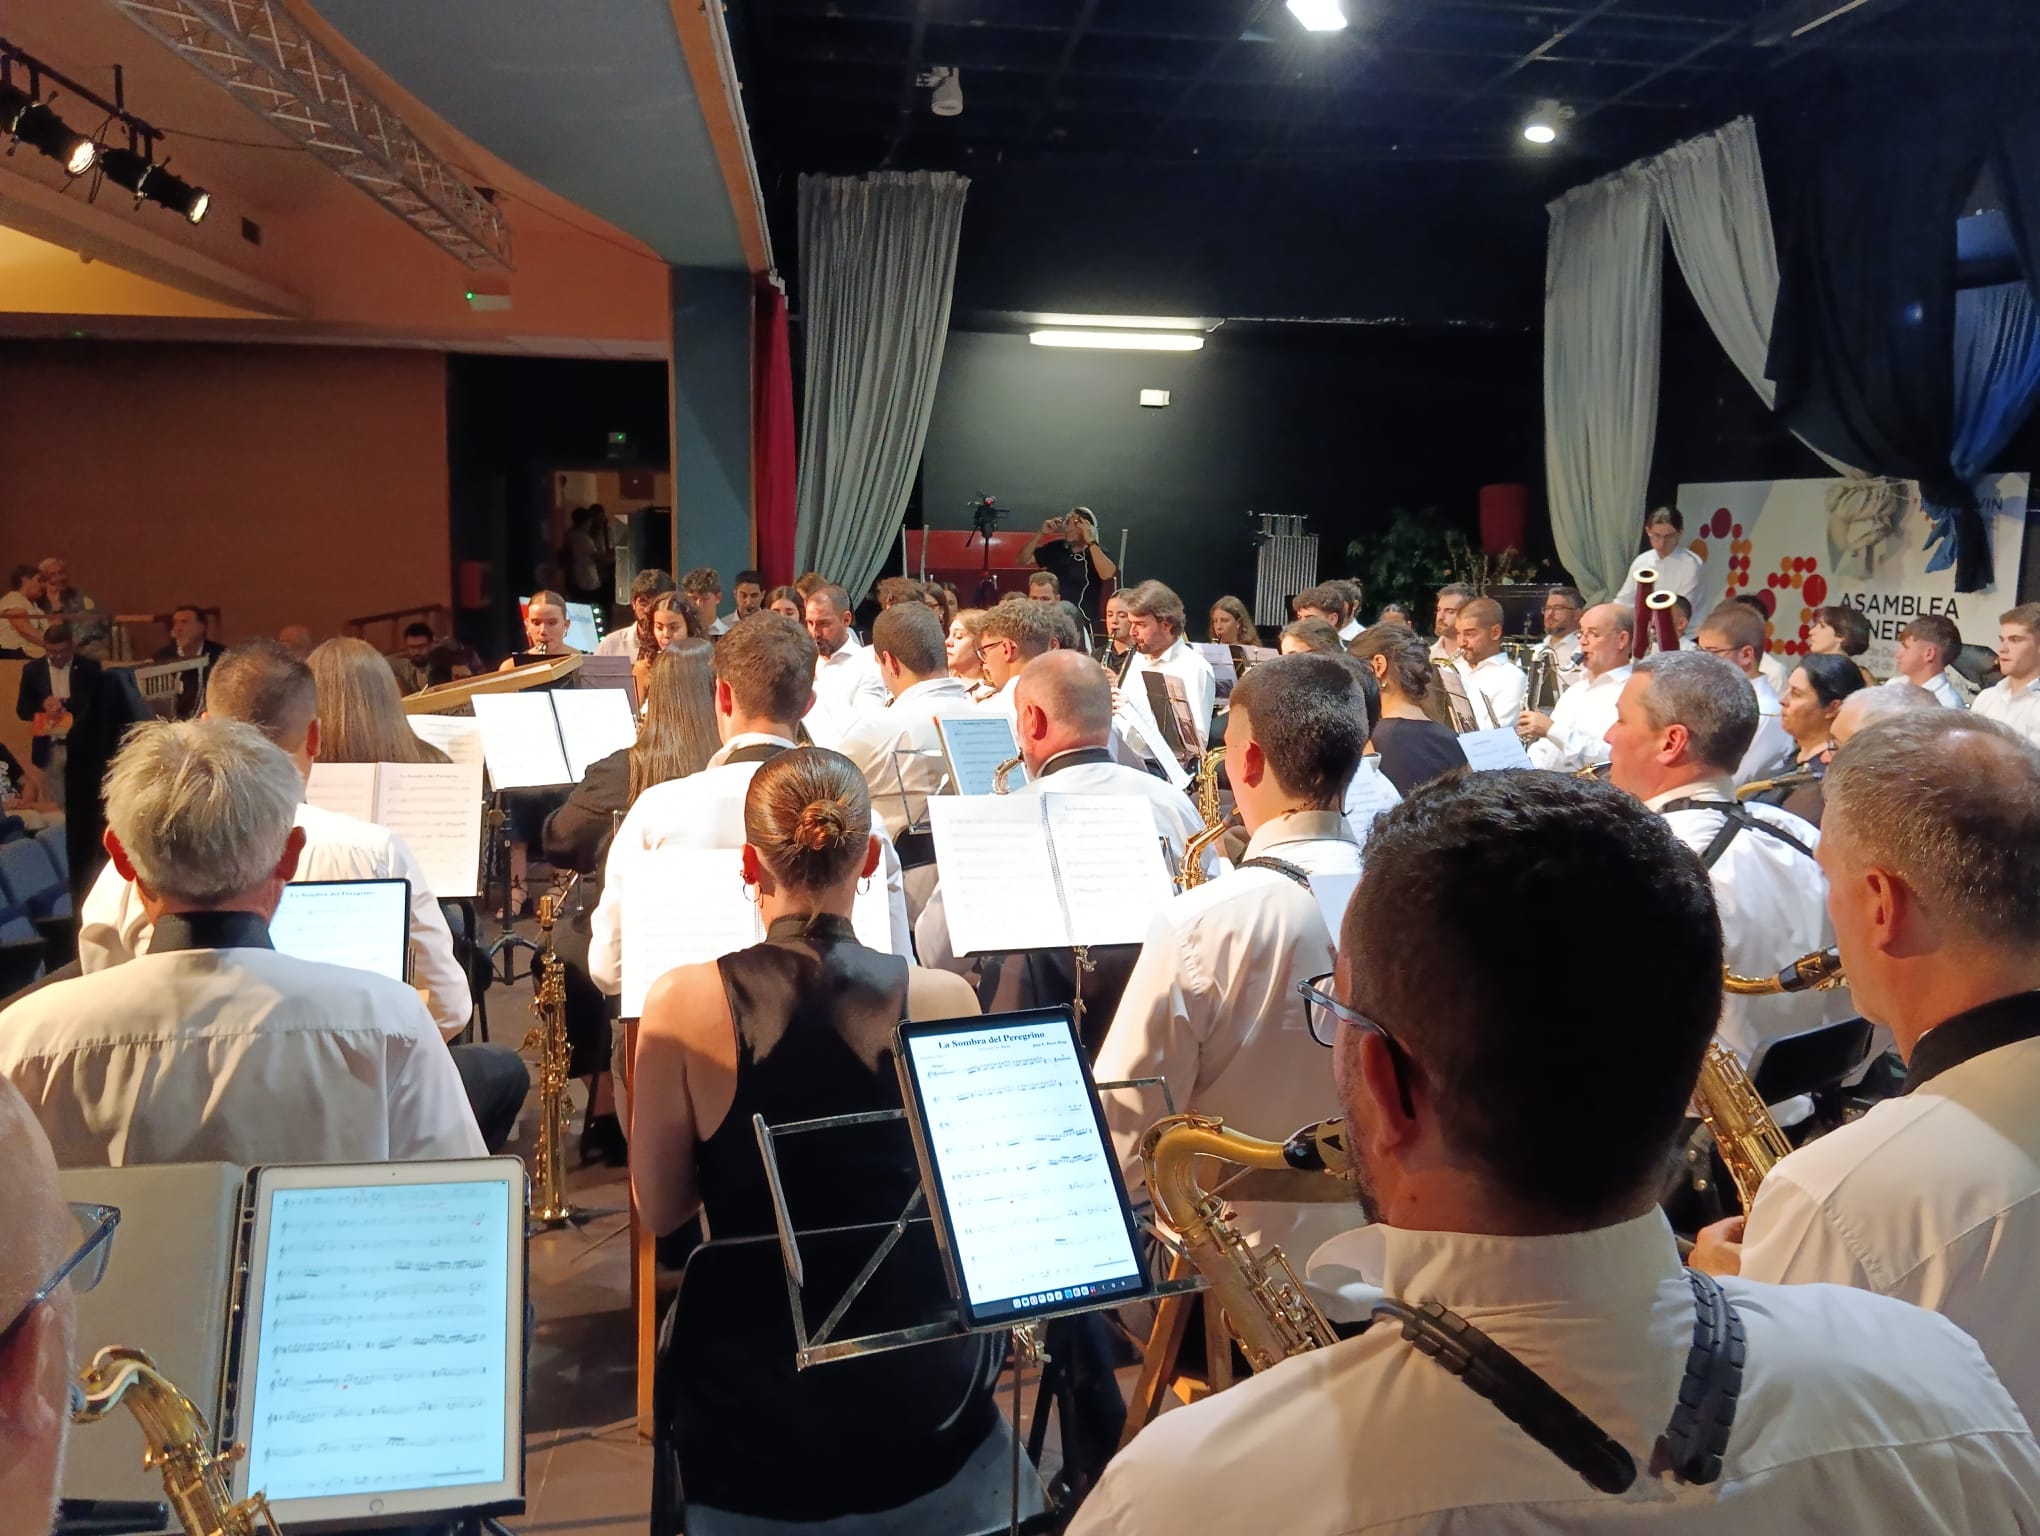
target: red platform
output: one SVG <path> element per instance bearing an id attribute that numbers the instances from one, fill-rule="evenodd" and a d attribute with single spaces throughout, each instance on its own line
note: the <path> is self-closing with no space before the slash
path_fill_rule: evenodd
<path id="1" fill-rule="evenodd" d="M 1033 530 L 1007 530 L 994 533 L 989 540 L 989 565 L 987 570 L 987 542 L 968 529 L 905 530 L 908 576 L 952 584 L 967 606 L 986 607 L 1008 593 L 1026 594 L 1028 578 L 1038 569 L 1031 561 L 1020 563 L 1020 551 L 1035 535 Z M 997 593 L 979 596 L 979 587 L 989 579 Z"/>

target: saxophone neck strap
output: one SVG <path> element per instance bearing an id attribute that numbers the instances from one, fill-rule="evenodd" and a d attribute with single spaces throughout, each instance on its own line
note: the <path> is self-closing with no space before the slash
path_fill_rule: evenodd
<path id="1" fill-rule="evenodd" d="M 1244 860 L 1236 867 L 1243 869 L 1261 869 L 1276 873 L 1291 881 L 1307 891 L 1311 890 L 1308 873 L 1296 864 L 1272 856 L 1264 855 Z"/>
<path id="2" fill-rule="evenodd" d="M 1415 1306 L 1397 1299 L 1383 1299 L 1372 1310 L 1398 1319 L 1403 1338 L 1466 1384 L 1601 1493 L 1621 1494 L 1635 1482 L 1636 1466 L 1628 1451 L 1560 1392 L 1469 1321 L 1434 1300 Z M 1740 1396 L 1746 1349 L 1742 1320 L 1712 1277 L 1687 1270 L 1695 1301 L 1695 1324 L 1677 1404 L 1654 1449 L 1651 1471 L 1702 1486 L 1718 1479 Z"/>
<path id="3" fill-rule="evenodd" d="M 1711 870 L 1740 832 L 1746 829 L 1767 835 L 1788 845 L 1809 858 L 1814 856 L 1810 848 L 1789 832 L 1756 816 L 1740 803 L 1734 802 L 1688 798 L 1670 802 L 1662 807 L 1662 813 L 1687 810 L 1704 810 L 1718 812 L 1724 817 L 1723 824 L 1701 854 L 1703 865 Z"/>
<path id="4" fill-rule="evenodd" d="M 792 749 L 782 744 L 773 742 L 757 742 L 740 747 L 728 753 L 723 760 L 724 765 L 751 763 L 763 764 Z"/>

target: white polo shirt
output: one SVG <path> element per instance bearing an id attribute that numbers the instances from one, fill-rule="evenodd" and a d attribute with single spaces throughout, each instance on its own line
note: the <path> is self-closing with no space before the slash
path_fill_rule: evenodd
<path id="1" fill-rule="evenodd" d="M 1466 680 L 1469 702 L 1473 706 L 1477 729 L 1515 726 L 1527 694 L 1527 676 L 1505 653 L 1499 651 L 1476 664 L 1470 664 L 1461 656 L 1455 664 L 1462 678 Z"/>
<path id="2" fill-rule="evenodd" d="M 1944 669 L 1922 685 L 1944 708 L 1967 708 L 1965 700 Z M 1912 681 L 1900 674 L 1887 680 L 1883 686 L 1904 686 Z"/>
<path id="3" fill-rule="evenodd" d="M 2006 678 L 1980 693 L 1970 708 L 1975 715 L 2001 723 L 2040 746 L 2040 676 L 2018 685 Z"/>

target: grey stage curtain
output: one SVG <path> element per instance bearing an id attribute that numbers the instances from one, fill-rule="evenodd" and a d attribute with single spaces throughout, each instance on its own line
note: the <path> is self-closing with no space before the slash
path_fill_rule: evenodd
<path id="1" fill-rule="evenodd" d="M 799 259 L 805 374 L 797 500 L 796 554 L 800 568 L 822 571 L 859 599 L 877 575 L 900 525 L 922 453 L 944 349 L 967 178 L 950 173 L 882 172 L 853 177 L 802 176 L 799 183 Z"/>

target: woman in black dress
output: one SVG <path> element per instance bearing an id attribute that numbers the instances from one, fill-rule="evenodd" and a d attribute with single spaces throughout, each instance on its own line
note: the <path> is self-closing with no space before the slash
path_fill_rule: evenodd
<path id="1" fill-rule="evenodd" d="M 1382 716 L 1372 735 L 1370 743 L 1379 756 L 1382 772 L 1405 798 L 1429 781 L 1468 764 L 1454 731 L 1437 720 L 1430 706 L 1433 696 L 1432 671 L 1425 644 L 1412 630 L 1400 625 L 1377 623 L 1356 636 L 1349 651 L 1369 667 L 1380 686 Z"/>

